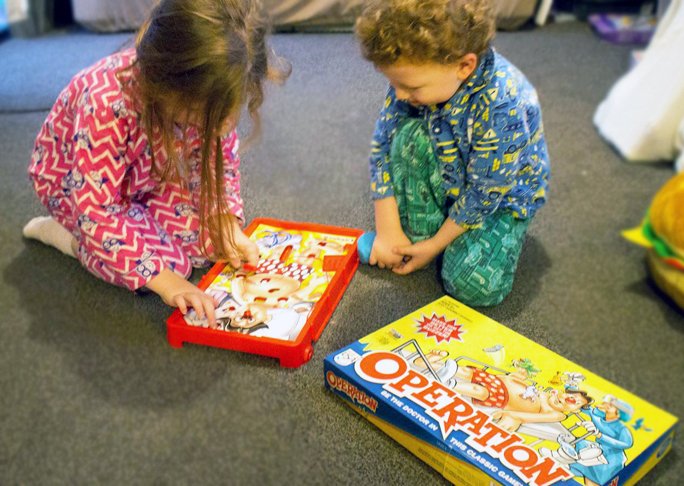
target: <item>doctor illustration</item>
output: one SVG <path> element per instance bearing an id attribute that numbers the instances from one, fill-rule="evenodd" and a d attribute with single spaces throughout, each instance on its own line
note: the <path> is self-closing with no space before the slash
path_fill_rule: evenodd
<path id="1" fill-rule="evenodd" d="M 581 439 L 576 445 L 577 453 L 582 457 L 582 450 L 589 447 L 600 446 L 605 463 L 586 465 L 580 462 L 576 462 L 569 465 L 570 469 L 574 474 L 585 477 L 585 486 L 601 485 L 606 483 L 619 473 L 626 463 L 626 457 L 625 450 L 633 446 L 633 437 L 626 424 L 630 421 L 634 411 L 630 404 L 611 395 L 606 395 L 600 404 L 588 410 L 591 420 L 581 423 L 586 430 L 595 436 L 595 443 Z"/>

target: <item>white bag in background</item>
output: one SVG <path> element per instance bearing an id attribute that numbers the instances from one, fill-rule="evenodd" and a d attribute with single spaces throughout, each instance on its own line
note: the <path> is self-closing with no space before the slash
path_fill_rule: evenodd
<path id="1" fill-rule="evenodd" d="M 594 116 L 594 122 L 600 134 L 617 149 L 622 156 L 629 161 L 641 162 L 665 160 L 674 160 L 682 149 L 682 145 L 677 143 L 678 132 L 684 121 L 684 65 L 682 52 L 684 52 L 684 0 L 673 0 L 660 23 L 640 62 L 614 85 L 606 98 L 599 106 Z"/>

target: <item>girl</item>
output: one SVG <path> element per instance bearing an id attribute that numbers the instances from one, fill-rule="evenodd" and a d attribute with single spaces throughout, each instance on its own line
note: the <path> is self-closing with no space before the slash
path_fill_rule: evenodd
<path id="1" fill-rule="evenodd" d="M 258 0 L 161 0 L 137 35 L 136 48 L 115 53 L 77 74 L 59 96 L 37 137 L 29 170 L 36 192 L 51 216 L 32 219 L 23 230 L 26 237 L 38 239 L 78 259 L 92 273 L 105 281 L 134 290 L 144 287 L 157 293 L 167 305 L 177 307 L 185 314 L 191 306 L 215 328 L 214 299 L 186 280 L 193 267 L 205 266 L 209 261 L 226 260 L 237 269 L 244 262 L 255 265 L 258 259 L 258 247 L 242 232 L 243 202 L 240 196 L 238 141 L 235 129 L 243 106 L 247 106 L 257 134 L 259 124 L 258 111 L 263 99 L 262 83 L 266 79 L 284 80 L 290 67 L 278 70 L 270 65 L 266 44 L 267 26 Z"/>

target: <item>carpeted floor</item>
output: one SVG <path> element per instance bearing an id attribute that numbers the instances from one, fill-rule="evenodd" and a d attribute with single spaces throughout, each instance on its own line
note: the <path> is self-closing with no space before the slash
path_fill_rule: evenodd
<path id="1" fill-rule="evenodd" d="M 322 359 L 328 354 L 442 295 L 433 267 L 404 278 L 369 267 L 360 268 L 319 340 L 312 361 L 295 370 L 282 369 L 274 359 L 191 345 L 177 351 L 166 343 L 164 322 L 171 310 L 153 295 L 141 297 L 107 285 L 87 274 L 75 261 L 21 236 L 21 227 L 31 216 L 42 214 L 25 175 L 34 136 L 59 90 L 77 70 L 120 47 L 128 35 L 94 35 L 80 32 L 0 42 L 0 304 L 4 310 L 0 333 L 0 484 L 436 484 L 443 478 L 323 389 Z M 646 273 L 642 250 L 622 241 L 619 232 L 638 223 L 655 191 L 673 174 L 671 164 L 629 165 L 599 138 L 590 120 L 596 107 L 628 65 L 629 48 L 600 42 L 583 23 L 568 23 L 530 31 L 500 34 L 495 45 L 525 72 L 539 90 L 553 166 L 550 200 L 531 226 L 512 295 L 499 306 L 483 313 L 680 417 L 684 415 L 684 316 L 654 288 Z M 272 39 L 277 52 L 292 61 L 294 72 L 284 87 L 270 87 L 263 111 L 263 136 L 243 158 L 243 184 L 248 218 L 265 216 L 370 229 L 372 216 L 367 179 L 367 158 L 374 119 L 384 94 L 384 80 L 361 57 L 350 34 L 279 34 Z M 675 485 L 684 477 L 682 440 L 641 484 Z"/>

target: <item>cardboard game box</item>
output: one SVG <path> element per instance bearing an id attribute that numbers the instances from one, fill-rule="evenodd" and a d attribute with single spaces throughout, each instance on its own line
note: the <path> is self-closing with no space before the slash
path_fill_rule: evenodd
<path id="1" fill-rule="evenodd" d="M 357 411 L 455 484 L 464 485 L 625 485 L 634 484 L 671 449 L 677 418 L 629 392 L 533 342 L 449 297 L 445 296 L 330 355 L 325 360 L 325 385 Z"/>
<path id="2" fill-rule="evenodd" d="M 263 218 L 256 218 L 244 231 L 259 247 L 260 259 L 256 268 L 235 269 L 225 263 L 216 263 L 197 285 L 217 300 L 216 316 L 219 328 L 209 328 L 206 318 L 199 318 L 193 309 L 183 316 L 178 309 L 167 319 L 167 339 L 172 347 L 181 347 L 186 342 L 235 350 L 278 358 L 283 367 L 297 367 L 307 362 L 313 354 L 313 343 L 317 341 L 358 267 L 356 242 L 362 231 L 357 229 Z"/>

